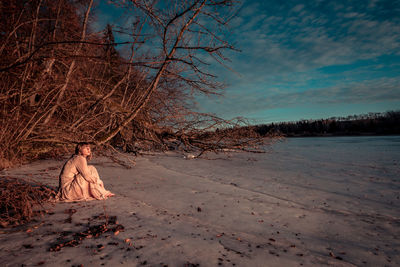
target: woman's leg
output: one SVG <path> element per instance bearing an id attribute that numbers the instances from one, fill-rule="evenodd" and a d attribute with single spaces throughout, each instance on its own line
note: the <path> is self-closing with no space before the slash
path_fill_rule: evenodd
<path id="1" fill-rule="evenodd" d="M 67 201 L 79 201 L 89 199 L 91 198 L 89 191 L 89 183 L 82 177 L 83 176 L 79 174 L 75 176 L 72 182 L 66 186 L 65 186 L 61 189 L 61 193 L 60 196 L 62 200 Z"/>
<path id="2" fill-rule="evenodd" d="M 92 165 L 88 165 L 88 167 L 91 173 L 93 178 L 95 178 L 96 182 L 96 184 L 90 184 L 90 188 L 91 190 L 92 196 L 98 199 L 101 199 L 106 198 L 110 196 L 113 196 L 114 194 L 104 188 L 104 184 L 102 180 L 100 178 L 96 168 Z"/>

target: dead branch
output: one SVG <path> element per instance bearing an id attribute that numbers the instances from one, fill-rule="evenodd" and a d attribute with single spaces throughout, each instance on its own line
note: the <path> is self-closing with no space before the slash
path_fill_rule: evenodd
<path id="1" fill-rule="evenodd" d="M 46 118 L 45 118 L 43 123 L 46 125 L 49 121 L 58 107 L 59 107 L 61 101 L 64 95 L 66 89 L 69 84 L 70 79 L 75 66 L 76 62 L 77 61 L 73 60 L 70 65 L 68 71 L 67 75 L 66 75 L 64 84 L 60 90 L 58 94 L 58 99 L 57 97 L 56 103 L 51 109 Z M 86 32 L 89 16 L 93 2 L 93 0 L 90 0 L 85 15 L 83 25 L 82 33 L 81 37 L 81 41 L 84 41 L 86 36 Z M 83 44 L 79 43 L 77 50 L 74 51 L 74 54 L 79 54 Z"/>
<path id="2" fill-rule="evenodd" d="M 0 226 L 3 227 L 20 225 L 31 220 L 35 216 L 47 213 L 45 212 L 43 205 L 53 197 L 55 197 L 55 191 L 47 186 L 33 182 L 28 182 L 22 179 L 6 177 L 2 177 L 0 180 Z M 41 210 L 36 209 L 39 205 L 43 209 Z"/>

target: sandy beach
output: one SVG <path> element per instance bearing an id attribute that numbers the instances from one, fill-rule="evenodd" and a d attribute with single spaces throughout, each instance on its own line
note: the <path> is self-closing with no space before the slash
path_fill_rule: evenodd
<path id="1" fill-rule="evenodd" d="M 236 266 L 400 266 L 400 237 L 399 180 L 392 177 L 398 174 L 398 161 L 383 170 L 379 164 L 368 166 L 350 165 L 340 169 L 333 160 L 322 159 L 327 164 L 323 169 L 317 166 L 317 161 L 281 150 L 262 154 L 241 153 L 228 155 L 210 155 L 208 159 L 186 159 L 182 155 L 173 153 L 148 155 L 136 158 L 136 165 L 128 170 L 106 158 L 98 157 L 90 162 L 98 169 L 106 188 L 115 193 L 116 197 L 103 201 L 71 203 L 60 203 L 46 206 L 48 214 L 26 225 L 8 229 L 0 229 L 0 266 Z M 1 172 L 1 176 L 28 178 L 52 186 L 57 186 L 59 174 L 63 161 L 44 160 Z M 104 223 L 104 210 L 108 217 L 116 216 L 116 222 L 108 227 L 115 229 L 97 237 L 89 236 L 73 247 L 63 247 L 57 251 L 50 251 L 55 244 L 73 239 L 74 234 L 87 230 L 91 226 Z"/>

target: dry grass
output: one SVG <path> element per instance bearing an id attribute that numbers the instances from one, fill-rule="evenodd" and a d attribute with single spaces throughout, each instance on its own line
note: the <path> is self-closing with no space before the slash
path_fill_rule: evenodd
<path id="1" fill-rule="evenodd" d="M 5 177 L 0 179 L 0 226 L 5 227 L 16 226 L 30 221 L 35 216 L 46 213 L 43 205 L 56 195 L 55 190 L 41 184 L 26 181 L 18 178 Z"/>

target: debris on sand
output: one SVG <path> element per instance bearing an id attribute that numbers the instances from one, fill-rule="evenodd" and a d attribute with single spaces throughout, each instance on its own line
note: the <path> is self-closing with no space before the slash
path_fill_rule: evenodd
<path id="1" fill-rule="evenodd" d="M 73 233 L 61 233 L 60 237 L 61 241 L 55 243 L 50 246 L 50 251 L 60 251 L 64 247 L 75 247 L 82 243 L 83 240 L 88 238 L 92 238 L 92 237 L 96 238 L 107 232 L 113 232 L 115 235 L 124 230 L 124 226 L 116 223 L 116 216 L 110 216 L 111 219 L 99 225 L 90 226 L 89 228 L 83 231 L 74 233 L 71 238 L 67 239 L 65 238 Z M 98 247 L 99 251 L 105 247 Z"/>

